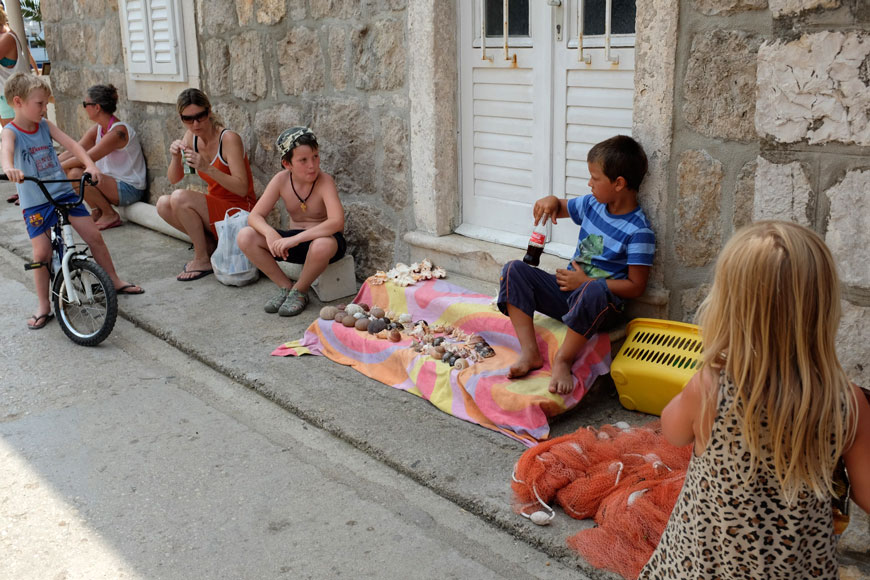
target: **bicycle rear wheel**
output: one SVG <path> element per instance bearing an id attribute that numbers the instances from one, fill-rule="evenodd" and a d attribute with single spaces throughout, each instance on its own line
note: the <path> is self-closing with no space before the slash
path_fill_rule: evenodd
<path id="1" fill-rule="evenodd" d="M 55 313 L 59 323 L 65 334 L 75 343 L 84 346 L 94 346 L 102 342 L 111 333 L 116 321 L 118 309 L 116 292 L 109 276 L 100 266 L 90 259 L 75 259 L 70 262 L 70 279 L 66 280 L 62 270 L 55 276 L 52 293 Z M 78 296 L 79 304 L 70 302 L 67 291 L 68 285 L 72 286 Z"/>

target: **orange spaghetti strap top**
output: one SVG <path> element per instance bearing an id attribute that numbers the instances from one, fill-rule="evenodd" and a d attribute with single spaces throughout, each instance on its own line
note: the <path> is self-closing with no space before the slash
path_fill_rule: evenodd
<path id="1" fill-rule="evenodd" d="M 242 198 L 226 189 L 226 188 L 210 177 L 201 173 L 197 173 L 208 185 L 207 191 L 210 196 L 235 203 L 239 206 L 246 205 L 239 202 L 244 199 L 248 207 L 244 209 L 251 210 L 256 202 L 256 196 L 254 192 L 254 186 L 252 172 L 248 157 L 245 155 L 244 159 L 246 172 L 248 181 L 248 188 L 246 196 Z M 222 156 L 222 139 L 227 129 L 223 129 L 219 137 L 219 145 L 218 152 L 212 161 L 211 166 L 225 174 L 230 175 L 231 173 L 228 165 L 224 160 Z M 194 151 L 198 152 L 197 137 L 194 135 Z"/>

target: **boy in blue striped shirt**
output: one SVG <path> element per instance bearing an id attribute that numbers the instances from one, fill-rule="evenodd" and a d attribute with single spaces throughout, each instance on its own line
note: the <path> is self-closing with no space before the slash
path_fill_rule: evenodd
<path id="1" fill-rule="evenodd" d="M 509 262 L 503 268 L 498 299 L 498 308 L 510 318 L 521 345 L 521 356 L 509 369 L 508 378 L 519 378 L 544 365 L 536 340 L 533 317 L 535 311 L 562 320 L 568 327 L 567 337 L 555 356 L 549 388 L 551 393 L 568 394 L 574 387 L 571 369 L 576 358 L 591 336 L 619 319 L 624 307 L 624 300 L 640 296 L 645 290 L 654 256 L 655 238 L 649 221 L 637 201 L 638 189 L 647 169 L 647 158 L 641 146 L 631 137 L 619 135 L 594 145 L 587 156 L 592 194 L 568 200 L 550 196 L 537 200 L 533 209 L 535 224 L 550 218 L 555 225 L 558 219 L 568 217 L 581 226 L 575 253 L 567 268 L 549 274 L 518 260 Z"/>

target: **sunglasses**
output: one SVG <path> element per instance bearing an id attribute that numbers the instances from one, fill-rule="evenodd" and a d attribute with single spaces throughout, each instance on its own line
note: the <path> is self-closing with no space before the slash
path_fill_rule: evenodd
<path id="1" fill-rule="evenodd" d="M 180 115 L 181 121 L 185 124 L 192 124 L 197 121 L 201 121 L 208 117 L 209 113 L 209 109 L 205 109 L 194 115 Z"/>
<path id="2" fill-rule="evenodd" d="M 82 101 L 82 106 L 83 108 L 87 108 L 89 106 L 93 106 L 97 104 L 97 103 L 85 101 Z"/>

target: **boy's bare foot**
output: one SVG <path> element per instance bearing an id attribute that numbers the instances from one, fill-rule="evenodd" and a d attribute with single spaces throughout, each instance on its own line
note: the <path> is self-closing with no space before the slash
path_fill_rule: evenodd
<path id="1" fill-rule="evenodd" d="M 557 359 L 553 362 L 552 373 L 552 377 L 549 386 L 549 392 L 562 395 L 568 394 L 574 389 L 574 379 L 571 370 L 571 365 Z"/>
<path id="2" fill-rule="evenodd" d="M 513 379 L 520 378 L 527 375 L 532 371 L 541 368 L 543 365 L 543 361 L 540 356 L 536 357 L 526 357 L 521 355 L 519 359 L 510 367 L 506 378 Z"/>

